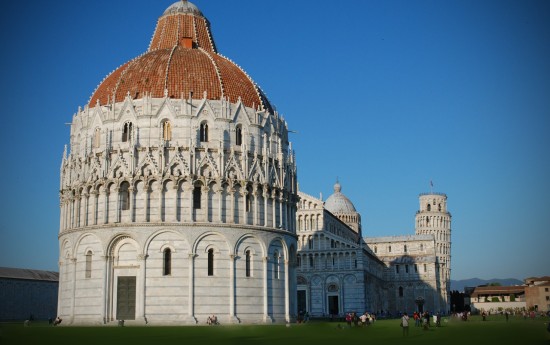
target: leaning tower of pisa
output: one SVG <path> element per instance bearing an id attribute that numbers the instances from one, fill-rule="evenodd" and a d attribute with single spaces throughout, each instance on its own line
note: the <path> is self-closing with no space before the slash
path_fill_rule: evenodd
<path id="1" fill-rule="evenodd" d="M 442 302 L 449 306 L 449 301 L 450 295 L 449 291 L 450 287 L 451 261 L 451 215 L 447 208 L 447 196 L 443 193 L 430 192 L 421 194 L 419 196 L 420 207 L 416 214 L 415 232 L 417 235 L 426 234 L 430 234 L 434 236 L 435 244 L 436 259 L 439 267 L 437 279 L 440 285 Z"/>

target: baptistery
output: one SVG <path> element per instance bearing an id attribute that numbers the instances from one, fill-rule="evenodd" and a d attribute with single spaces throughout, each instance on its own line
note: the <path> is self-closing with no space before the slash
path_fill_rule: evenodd
<path id="1" fill-rule="evenodd" d="M 286 121 L 273 108 L 262 90 L 243 69 L 217 51 L 209 22 L 197 6 L 187 1 L 178 1 L 167 8 L 158 20 L 147 51 L 122 65 L 106 76 L 92 93 L 88 103 L 73 116 L 70 128 L 70 144 L 63 154 L 60 174 L 59 287 L 58 314 L 65 324 L 115 324 L 119 322 L 142 324 L 203 324 L 214 314 L 221 323 L 257 323 L 290 322 L 296 313 L 296 293 L 295 270 L 296 246 L 297 170 Z"/>

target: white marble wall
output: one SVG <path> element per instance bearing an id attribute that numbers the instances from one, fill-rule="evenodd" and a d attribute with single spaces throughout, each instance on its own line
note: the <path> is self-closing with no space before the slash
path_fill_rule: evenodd
<path id="1" fill-rule="evenodd" d="M 295 279 L 294 270 L 296 253 L 295 218 L 297 197 L 296 164 L 288 139 L 287 125 L 282 117 L 220 100 L 153 99 L 146 97 L 138 100 L 127 99 L 119 104 L 81 109 L 72 119 L 70 149 L 64 152 L 61 168 L 60 193 L 60 280 L 59 315 L 69 323 L 80 324 L 109 323 L 117 318 L 117 277 L 136 276 L 136 323 L 172 324 L 205 322 L 208 315 L 217 314 L 221 322 L 285 322 L 295 315 Z M 164 251 L 168 247 L 172 253 L 170 275 L 163 275 Z M 244 261 L 246 250 L 252 253 L 252 276 L 245 277 Z M 214 249 L 214 274 L 207 275 L 209 249 Z M 208 124 L 208 140 L 201 140 L 199 132 L 204 123 Z M 242 131 L 242 144 L 237 141 L 237 127 Z M 170 134 L 166 135 L 166 122 L 170 123 Z"/>

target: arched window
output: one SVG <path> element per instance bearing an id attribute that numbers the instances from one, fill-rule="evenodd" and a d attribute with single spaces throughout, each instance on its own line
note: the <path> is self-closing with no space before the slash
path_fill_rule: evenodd
<path id="1" fill-rule="evenodd" d="M 91 278 L 92 270 L 92 253 L 93 252 L 89 251 L 86 253 L 85 274 L 85 278 Z"/>
<path id="2" fill-rule="evenodd" d="M 100 146 L 101 132 L 100 128 L 96 128 L 94 132 L 93 147 L 95 148 L 99 148 Z"/>
<path id="3" fill-rule="evenodd" d="M 442 209 L 441 204 L 438 204 L 438 211 L 441 211 Z"/>
<path id="4" fill-rule="evenodd" d="M 399 297 L 403 297 L 403 287 L 399 287 Z"/>
<path id="5" fill-rule="evenodd" d="M 131 122 L 125 122 L 123 126 L 122 138 L 122 142 L 126 142 L 130 140 L 132 135 L 133 126 Z"/>
<path id="6" fill-rule="evenodd" d="M 375 246 L 374 249 L 374 253 L 377 253 L 377 246 Z"/>
<path id="7" fill-rule="evenodd" d="M 245 275 L 246 277 L 250 277 L 251 275 L 251 257 L 250 250 L 247 250 L 245 254 Z"/>
<path id="8" fill-rule="evenodd" d="M 391 246 L 388 246 L 388 252 L 391 252 Z"/>
<path id="9" fill-rule="evenodd" d="M 405 265 L 405 272 L 408 273 L 409 273 L 409 265 Z"/>
<path id="10" fill-rule="evenodd" d="M 297 258 L 297 262 L 296 264 L 299 269 L 301 266 L 301 256 L 298 255 Z"/>
<path id="11" fill-rule="evenodd" d="M 208 252 L 208 276 L 213 276 L 214 274 L 214 249 L 209 249 Z"/>
<path id="12" fill-rule="evenodd" d="M 404 251 L 406 254 L 407 250 L 407 245 L 404 245 Z"/>
<path id="13" fill-rule="evenodd" d="M 167 141 L 172 140 L 172 134 L 171 125 L 170 121 L 167 120 L 162 123 L 162 136 L 164 141 Z"/>
<path id="14" fill-rule="evenodd" d="M 120 204 L 121 210 L 129 210 L 130 206 L 130 198 L 129 183 L 127 182 L 123 182 L 120 187 L 119 191 L 120 199 Z"/>
<path id="15" fill-rule="evenodd" d="M 424 244 L 420 244 L 420 251 L 423 251 L 424 250 L 423 245 Z"/>
<path id="16" fill-rule="evenodd" d="M 308 249 L 313 249 L 313 239 L 310 237 L 308 240 Z"/>
<path id="17" fill-rule="evenodd" d="M 397 274 L 399 274 L 399 265 L 395 265 L 396 273 Z"/>
<path id="18" fill-rule="evenodd" d="M 431 211 L 431 206 L 428 202 L 427 207 L 427 211 Z"/>
<path id="19" fill-rule="evenodd" d="M 279 259 L 280 261 L 279 253 L 276 251 L 275 250 L 273 257 L 273 263 L 274 279 L 279 279 L 280 273 L 280 264 Z"/>
<path id="20" fill-rule="evenodd" d="M 208 126 L 207 122 L 204 122 L 200 124 L 200 142 L 208 142 Z"/>
<path id="21" fill-rule="evenodd" d="M 168 248 L 166 248 L 163 253 L 163 275 L 166 276 L 171 275 L 171 250 Z"/>
<path id="22" fill-rule="evenodd" d="M 201 201 L 202 193 L 201 186 L 195 186 L 193 192 L 193 208 L 196 209 L 201 209 Z"/>
<path id="23" fill-rule="evenodd" d="M 236 144 L 237 146 L 241 146 L 242 144 L 242 129 L 241 125 L 238 125 L 236 128 Z"/>
<path id="24" fill-rule="evenodd" d="M 335 242 L 332 238 L 331 240 L 330 245 L 331 248 L 335 248 L 336 246 L 335 247 Z"/>

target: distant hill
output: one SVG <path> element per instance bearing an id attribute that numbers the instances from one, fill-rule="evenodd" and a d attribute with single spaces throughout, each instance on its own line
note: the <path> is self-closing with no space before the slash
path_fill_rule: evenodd
<path id="1" fill-rule="evenodd" d="M 456 291 L 463 292 L 464 287 L 476 287 L 482 285 L 486 285 L 492 283 L 500 283 L 501 286 L 505 286 L 522 285 L 525 283 L 520 280 L 512 278 L 504 279 L 491 279 L 487 280 L 476 278 L 469 278 L 471 279 L 457 280 L 451 280 L 451 291 Z"/>

